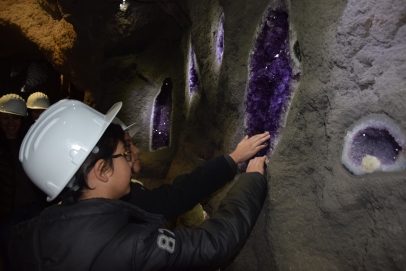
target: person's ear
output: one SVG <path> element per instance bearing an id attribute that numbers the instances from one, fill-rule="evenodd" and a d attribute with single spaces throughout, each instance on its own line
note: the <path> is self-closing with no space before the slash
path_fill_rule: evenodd
<path id="1" fill-rule="evenodd" d="M 110 170 L 104 171 L 103 168 L 104 164 L 105 166 L 106 161 L 102 159 L 99 159 L 96 163 L 94 167 L 93 166 L 93 170 L 97 178 L 98 179 L 103 182 L 108 182 L 110 174 L 109 176 L 109 174 Z"/>

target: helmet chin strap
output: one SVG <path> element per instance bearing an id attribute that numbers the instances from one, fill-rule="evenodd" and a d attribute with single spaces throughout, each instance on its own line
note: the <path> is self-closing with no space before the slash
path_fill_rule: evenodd
<path id="1" fill-rule="evenodd" d="M 74 175 L 69 182 L 66 187 L 70 188 L 71 190 L 76 191 L 79 189 L 79 185 L 77 184 L 75 184 L 76 178 Z"/>
<path id="2" fill-rule="evenodd" d="M 74 191 L 77 191 L 79 189 L 79 185 L 77 184 L 75 184 L 76 178 L 77 177 L 73 176 L 66 186 L 67 187 Z M 95 146 L 92 150 L 91 152 L 95 154 L 97 154 L 99 151 L 100 150 L 98 146 Z"/>

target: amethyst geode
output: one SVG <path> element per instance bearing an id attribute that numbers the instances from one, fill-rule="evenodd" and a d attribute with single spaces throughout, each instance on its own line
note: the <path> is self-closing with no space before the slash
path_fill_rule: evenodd
<path id="1" fill-rule="evenodd" d="M 372 127 L 368 127 L 359 131 L 355 134 L 352 140 L 352 147 L 350 151 L 349 155 L 354 164 L 358 166 L 361 165 L 362 159 L 367 155 L 371 155 L 376 157 L 380 160 L 383 165 L 393 164 L 402 148 L 396 141 L 389 131 L 388 131 L 383 128 L 380 129 Z"/>
<path id="2" fill-rule="evenodd" d="M 390 118 L 383 114 L 371 114 L 361 119 L 352 125 L 345 136 L 344 141 L 341 162 L 352 174 L 359 175 L 369 173 L 376 171 L 392 172 L 406 170 L 406 160 L 405 153 L 406 137 L 404 131 Z"/>
<path id="3" fill-rule="evenodd" d="M 246 134 L 250 136 L 267 131 L 271 132 L 271 140 L 267 143 L 272 147 L 275 141 L 280 123 L 287 106 L 287 102 L 290 96 L 290 84 L 292 77 L 292 71 L 290 63 L 289 28 L 288 14 L 285 7 L 278 8 L 269 10 L 260 28 L 258 36 L 251 53 L 249 72 L 249 80 L 245 100 L 246 122 Z M 257 157 L 269 153 L 270 148 L 266 148 L 257 153 Z"/>
<path id="4" fill-rule="evenodd" d="M 156 98 L 154 103 L 153 114 L 153 121 L 152 140 L 151 147 L 154 151 L 169 146 L 170 142 L 171 119 L 172 107 L 172 93 L 173 85 L 172 81 L 168 76 L 163 82 L 160 92 Z"/>
<path id="5" fill-rule="evenodd" d="M 190 56 L 189 63 L 189 94 L 191 95 L 197 92 L 198 92 L 198 87 L 200 83 L 199 80 L 197 69 L 196 59 L 194 49 L 192 43 L 190 46 L 190 53 L 189 58 Z"/>
<path id="6" fill-rule="evenodd" d="M 216 45 L 216 57 L 218 62 L 221 63 L 222 61 L 224 49 L 224 23 L 225 19 L 224 14 L 223 12 L 220 17 L 218 28 L 218 31 Z"/>

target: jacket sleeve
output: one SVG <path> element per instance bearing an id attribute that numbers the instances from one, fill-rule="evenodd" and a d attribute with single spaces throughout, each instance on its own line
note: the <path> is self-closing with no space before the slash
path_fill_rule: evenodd
<path id="1" fill-rule="evenodd" d="M 167 219 L 172 219 L 191 209 L 197 204 L 225 185 L 225 184 L 233 179 L 235 175 L 237 166 L 229 156 L 220 156 L 206 162 L 206 163 L 198 167 L 189 174 L 181 175 L 176 178 L 172 184 L 164 184 L 154 190 L 149 190 L 137 183 L 131 183 L 131 194 L 128 198 L 124 200 L 141 208 L 150 213 L 161 214 Z"/>
<path id="2" fill-rule="evenodd" d="M 134 264 L 135 270 L 214 270 L 229 260 L 241 249 L 255 224 L 267 194 L 267 180 L 259 173 L 244 173 L 236 183 L 222 202 L 217 213 L 196 228 L 177 228 L 172 232 L 165 229 L 158 229 L 151 232 L 145 231 L 141 233 L 136 243 L 133 256 L 135 260 Z"/>

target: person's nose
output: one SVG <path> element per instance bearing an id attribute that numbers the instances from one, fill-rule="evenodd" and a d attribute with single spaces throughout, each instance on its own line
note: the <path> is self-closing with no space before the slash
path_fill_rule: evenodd
<path id="1" fill-rule="evenodd" d="M 7 120 L 7 125 L 12 125 L 16 123 L 16 122 L 12 117 L 8 117 Z"/>
<path id="2" fill-rule="evenodd" d="M 138 156 L 140 152 L 140 151 L 136 146 L 132 145 L 132 153 L 136 156 Z"/>

